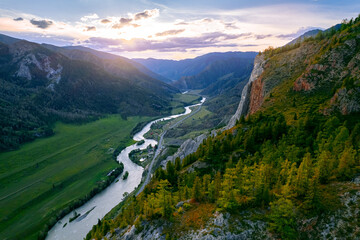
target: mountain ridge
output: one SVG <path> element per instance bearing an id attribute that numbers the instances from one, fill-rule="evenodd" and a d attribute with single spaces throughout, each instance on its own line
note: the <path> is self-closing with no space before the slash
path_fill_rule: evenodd
<path id="1" fill-rule="evenodd" d="M 0 43 L 0 77 L 3 88 L 0 98 L 1 102 L 0 114 L 7 117 L 1 119 L 1 129 L 0 150 L 14 149 L 22 143 L 33 139 L 37 137 L 52 134 L 51 125 L 54 121 L 60 120 L 65 121 L 87 121 L 96 119 L 104 114 L 118 113 L 125 117 L 133 115 L 148 115 L 153 116 L 162 114 L 170 111 L 169 102 L 173 94 L 178 92 L 178 90 L 156 79 L 149 77 L 124 60 L 102 66 L 102 60 L 90 53 L 78 52 L 78 57 L 69 58 L 42 45 L 24 40 L 19 40 L 2 35 L 1 39 L 11 44 Z M 92 60 L 86 59 L 89 55 Z M 17 96 L 16 92 L 23 93 Z"/>
<path id="2" fill-rule="evenodd" d="M 224 60 L 237 57 L 240 58 L 251 58 L 256 56 L 257 52 L 216 52 L 210 53 L 194 58 L 181 60 L 167 60 L 150 58 L 146 59 L 132 59 L 138 62 L 152 70 L 157 73 L 164 76 L 169 79 L 173 81 L 177 81 L 182 77 L 191 76 L 195 75 L 206 69 L 210 64 L 220 60 Z"/>

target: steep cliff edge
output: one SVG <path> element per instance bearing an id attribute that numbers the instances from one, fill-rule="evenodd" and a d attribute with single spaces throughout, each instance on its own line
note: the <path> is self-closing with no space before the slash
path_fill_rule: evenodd
<path id="1" fill-rule="evenodd" d="M 358 77 L 360 73 L 360 35 L 356 26 L 349 31 L 341 31 L 337 34 L 320 36 L 316 39 L 309 39 L 300 44 L 276 49 L 268 49 L 261 55 L 266 63 L 262 72 L 257 78 L 253 80 L 249 96 L 249 108 L 248 113 L 252 114 L 262 109 L 268 109 L 268 107 L 275 107 L 278 111 L 289 110 L 295 112 L 299 110 L 296 106 L 297 99 L 310 98 L 317 99 L 316 101 L 323 102 L 319 106 L 319 111 L 326 115 L 335 112 L 339 112 L 344 115 L 360 111 L 360 81 Z M 284 105 L 278 103 L 288 101 L 292 98 L 291 105 L 287 108 L 283 109 Z M 273 105 L 276 97 L 277 104 Z"/>
<path id="2" fill-rule="evenodd" d="M 235 126 L 237 120 L 239 120 L 242 115 L 246 115 L 247 114 L 250 100 L 249 95 L 252 88 L 252 82 L 259 78 L 262 73 L 263 73 L 265 64 L 266 64 L 266 60 L 264 59 L 264 55 L 259 55 L 255 58 L 254 63 L 254 67 L 248 82 L 245 86 L 243 90 L 241 95 L 241 99 L 236 112 L 232 117 L 225 129 L 229 129 Z"/>

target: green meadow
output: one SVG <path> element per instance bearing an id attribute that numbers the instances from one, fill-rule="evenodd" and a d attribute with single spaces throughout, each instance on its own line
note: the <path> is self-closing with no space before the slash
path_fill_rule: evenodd
<path id="1" fill-rule="evenodd" d="M 54 128 L 55 134 L 51 137 L 39 139 L 23 145 L 19 150 L 4 153 L 0 153 L 0 239 L 36 239 L 39 231 L 43 230 L 44 225 L 57 213 L 68 206 L 73 202 L 89 193 L 98 182 L 104 180 L 108 172 L 119 166 L 113 158 L 113 152 L 117 147 L 129 145 L 133 141 L 130 136 L 130 132 L 139 122 L 148 121 L 150 117 L 131 117 L 124 121 L 119 115 L 113 115 L 102 119 L 81 125 L 57 123 Z"/>

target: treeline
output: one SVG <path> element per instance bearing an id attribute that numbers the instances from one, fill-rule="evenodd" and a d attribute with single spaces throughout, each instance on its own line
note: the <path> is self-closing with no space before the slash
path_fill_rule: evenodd
<path id="1" fill-rule="evenodd" d="M 100 118 L 102 114 L 95 112 L 76 109 L 64 110 L 55 109 L 48 107 L 43 103 L 39 103 L 39 98 L 43 97 L 49 100 L 49 94 L 51 94 L 49 90 L 30 90 L 16 85 L 8 81 L 4 80 L 0 78 L 0 84 L 1 88 L 0 95 L 0 115 L 2 116 L 0 119 L 0 152 L 10 150 L 15 150 L 22 144 L 40 137 L 52 136 L 53 132 L 52 127 L 55 122 L 60 121 L 67 123 L 83 123 L 93 121 Z M 35 93 L 41 95 L 34 98 Z"/>
<path id="2" fill-rule="evenodd" d="M 113 170 L 110 175 L 106 176 L 105 180 L 97 183 L 95 187 L 87 194 L 81 198 L 72 202 L 65 208 L 60 211 L 52 217 L 49 220 L 42 231 L 39 232 L 38 239 L 41 240 L 45 239 L 49 230 L 61 219 L 69 213 L 75 209 L 83 205 L 93 197 L 100 192 L 110 185 L 123 171 L 124 167 L 123 163 L 120 163 L 118 167 Z M 57 186 L 54 185 L 52 191 L 58 191 L 57 188 L 61 188 L 63 184 L 61 184 Z"/>
<path id="3" fill-rule="evenodd" d="M 287 124 L 284 117 L 280 114 L 272 116 L 259 113 L 246 119 L 242 118 L 238 123 L 234 131 L 227 131 L 220 135 L 206 139 L 196 152 L 187 156 L 182 162 L 178 157 L 174 163 L 168 162 L 165 170 L 158 168 L 152 181 L 138 197 L 130 199 L 125 205 L 118 216 L 112 220 L 104 220 L 89 233 L 87 239 L 93 238 L 98 239 L 112 229 L 126 227 L 135 223 L 137 229 L 142 230 L 141 221 L 145 219 L 149 220 L 162 218 L 172 221 L 175 214 L 185 211 L 191 205 L 185 204 L 181 207 L 175 207 L 178 203 L 189 199 L 201 203 L 214 203 L 219 210 L 233 212 L 256 207 L 271 209 L 268 215 L 271 230 L 278 234 L 285 239 L 293 239 L 297 237 L 296 226 L 296 211 L 306 214 L 319 214 L 327 210 L 326 200 L 320 186 L 333 181 L 351 180 L 359 171 L 360 124 L 356 117 L 349 117 L 349 121 L 340 120 L 336 115 L 328 119 L 321 115 L 310 114 L 296 121 L 291 125 Z M 197 160 L 207 163 L 207 168 L 192 172 L 187 172 L 187 167 Z"/>

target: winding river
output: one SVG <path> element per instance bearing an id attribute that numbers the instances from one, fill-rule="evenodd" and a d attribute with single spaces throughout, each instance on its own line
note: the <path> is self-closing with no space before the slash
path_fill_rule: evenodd
<path id="1" fill-rule="evenodd" d="M 124 172 L 129 171 L 129 176 L 126 180 L 122 180 L 122 173 L 113 183 L 82 206 L 76 209 L 76 212 L 80 214 L 78 218 L 71 222 L 68 220 L 75 215 L 73 211 L 59 221 L 55 225 L 48 233 L 47 239 L 52 240 L 64 240 L 73 239 L 71 240 L 83 239 L 86 235 L 98 221 L 98 219 L 102 219 L 110 210 L 122 201 L 124 197 L 124 193 L 130 193 L 140 184 L 144 168 L 132 162 L 129 158 L 129 154 L 132 150 L 139 149 L 145 149 L 150 145 L 155 146 L 158 142 L 152 139 L 145 139 L 144 135 L 150 130 L 152 124 L 161 121 L 173 119 L 190 114 L 192 112 L 191 107 L 200 106 L 204 103 L 206 99 L 202 98 L 201 102 L 197 104 L 185 107 L 185 112 L 181 114 L 173 115 L 155 120 L 147 124 L 141 131 L 134 135 L 133 139 L 136 141 L 144 140 L 144 143 L 140 145 L 134 144 L 124 149 L 117 157 L 117 161 L 124 163 Z M 182 119 L 175 123 L 169 128 L 175 127 L 185 119 Z M 145 185 L 150 178 L 150 173 L 148 173 L 145 183 Z M 150 162 L 150 170 L 151 168 L 154 161 Z M 159 150 L 161 147 L 162 137 L 159 146 Z M 143 189 L 142 187 L 139 192 Z"/>

